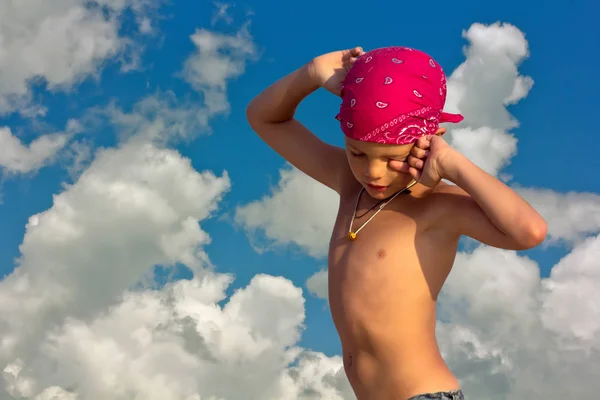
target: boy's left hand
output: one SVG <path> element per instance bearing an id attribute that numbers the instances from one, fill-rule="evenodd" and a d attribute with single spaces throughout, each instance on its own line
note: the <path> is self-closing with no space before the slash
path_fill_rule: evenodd
<path id="1" fill-rule="evenodd" d="M 420 138 L 414 145 L 406 161 L 397 161 L 393 160 L 389 162 L 389 167 L 400 172 L 409 173 L 415 180 L 424 185 L 430 187 L 434 187 L 439 183 L 441 179 L 448 179 L 445 175 L 445 164 L 448 157 L 454 150 L 445 142 L 443 138 L 437 135 L 429 135 Z"/>

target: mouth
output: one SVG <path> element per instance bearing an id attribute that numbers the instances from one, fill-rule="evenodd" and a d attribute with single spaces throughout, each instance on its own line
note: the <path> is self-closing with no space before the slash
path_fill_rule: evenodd
<path id="1" fill-rule="evenodd" d="M 380 192 L 384 191 L 390 186 L 385 186 L 375 185 L 367 183 L 367 186 L 371 189 L 375 191 L 379 191 Z"/>

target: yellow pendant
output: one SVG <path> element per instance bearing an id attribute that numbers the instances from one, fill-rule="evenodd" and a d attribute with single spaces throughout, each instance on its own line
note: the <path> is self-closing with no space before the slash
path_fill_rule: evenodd
<path id="1" fill-rule="evenodd" d="M 356 233 L 352 232 L 349 232 L 348 235 L 348 239 L 351 240 L 356 240 L 357 236 Z"/>

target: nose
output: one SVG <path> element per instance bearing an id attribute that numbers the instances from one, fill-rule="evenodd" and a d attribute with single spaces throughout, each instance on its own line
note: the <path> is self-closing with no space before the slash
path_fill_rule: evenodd
<path id="1" fill-rule="evenodd" d="M 366 175 L 368 179 L 372 181 L 376 181 L 384 177 L 387 170 L 387 163 L 380 160 L 375 159 L 369 161 L 366 165 L 365 175 Z"/>

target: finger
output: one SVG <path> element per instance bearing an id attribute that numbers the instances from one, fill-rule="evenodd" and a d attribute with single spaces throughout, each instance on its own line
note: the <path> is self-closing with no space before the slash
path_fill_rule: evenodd
<path id="1" fill-rule="evenodd" d="M 420 169 L 422 169 L 424 165 L 424 161 L 422 159 L 415 157 L 409 156 L 407 160 L 410 167 Z"/>
<path id="2" fill-rule="evenodd" d="M 356 57 L 356 56 L 360 55 L 363 51 L 362 47 L 358 46 L 351 50 L 351 54 Z"/>
<path id="3" fill-rule="evenodd" d="M 399 172 L 408 173 L 409 171 L 410 166 L 407 162 L 392 160 L 390 160 L 388 164 L 390 168 L 394 170 Z"/>
<path id="4" fill-rule="evenodd" d="M 409 173 L 412 177 L 414 179 L 417 181 L 419 181 L 421 177 L 422 171 L 418 169 L 414 168 L 410 168 L 409 171 Z"/>
<path id="5" fill-rule="evenodd" d="M 428 148 L 431 144 L 431 140 L 432 136 L 428 135 L 424 136 L 423 136 L 418 139 L 414 147 L 418 147 L 424 149 Z"/>
<path id="6" fill-rule="evenodd" d="M 413 147 L 411 150 L 411 154 L 413 157 L 422 158 L 420 159 L 425 158 L 429 155 L 429 152 L 431 151 L 420 148 L 417 146 L 413 146 Z"/>

